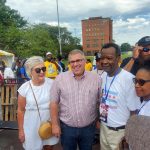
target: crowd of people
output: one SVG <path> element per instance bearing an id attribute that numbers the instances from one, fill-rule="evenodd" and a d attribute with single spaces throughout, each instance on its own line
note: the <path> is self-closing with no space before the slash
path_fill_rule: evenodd
<path id="1" fill-rule="evenodd" d="M 30 79 L 27 74 L 26 72 L 25 65 L 24 65 L 27 59 L 25 59 L 15 58 L 14 62 L 13 62 L 11 67 L 7 66 L 5 62 L 4 61 L 0 61 L 0 84 L 1 86 L 4 81 L 3 81 L 5 78 L 5 82 L 6 84 L 10 83 L 9 84 L 13 83 L 12 84 L 16 83 L 17 84 L 22 84 Z M 45 58 L 44 64 L 46 67 L 46 72 L 45 76 L 52 79 L 55 79 L 57 75 L 61 73 L 66 71 L 71 70 L 71 68 L 69 64 L 68 65 L 66 68 L 65 65 L 62 61 L 62 56 L 57 56 L 57 60 L 55 57 L 54 58 L 51 52 L 47 52 Z M 85 69 L 87 71 L 92 71 L 92 64 L 90 59 L 88 59 L 86 60 Z"/>
<path id="2" fill-rule="evenodd" d="M 70 52 L 68 56 L 69 65 L 67 72 L 60 56 L 57 61 L 55 61 L 51 52 L 47 52 L 45 62 L 41 56 L 34 56 L 24 61 L 24 66 L 18 59 L 12 70 L 18 75 L 20 80 L 23 79 L 21 87 L 18 90 L 18 116 L 19 138 L 26 150 L 52 150 L 54 145 L 58 143 L 59 139 L 64 150 L 91 150 L 92 148 L 96 127 L 99 127 L 100 138 L 100 150 L 119 150 L 121 140 L 126 138 L 126 126 L 128 126 L 128 120 L 135 116 L 146 116 L 150 117 L 150 39 L 150 35 L 142 38 L 137 42 L 133 52 L 133 56 L 124 60 L 120 66 L 121 51 L 118 45 L 113 43 L 108 43 L 104 45 L 99 53 L 95 56 L 96 66 L 93 71 L 91 61 L 86 59 L 83 51 L 75 49 Z M 52 124 L 52 132 L 53 136 L 46 140 L 42 140 L 38 135 L 38 131 L 41 121 L 45 121 L 50 120 Z M 0 63 L 0 69 L 3 73 L 6 68 Z M 129 148 L 134 150 L 134 146 L 128 140 Z M 37 101 L 41 118 L 39 118 L 35 96 Z"/>

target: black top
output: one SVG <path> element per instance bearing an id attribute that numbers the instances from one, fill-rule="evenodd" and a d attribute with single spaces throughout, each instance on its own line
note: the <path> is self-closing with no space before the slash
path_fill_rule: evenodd
<path id="1" fill-rule="evenodd" d="M 130 72 L 134 75 L 136 75 L 137 72 L 139 68 L 146 65 L 150 65 L 150 60 L 148 60 L 142 63 L 139 62 L 139 59 L 137 59 L 135 60 Z M 122 68 L 130 61 L 131 57 L 127 57 L 129 58 L 125 58 L 122 63 L 120 67 Z"/>

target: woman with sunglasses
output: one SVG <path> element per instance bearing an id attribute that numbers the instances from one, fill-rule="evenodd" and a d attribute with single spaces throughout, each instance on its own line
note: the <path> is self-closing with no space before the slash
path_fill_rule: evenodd
<path id="1" fill-rule="evenodd" d="M 133 81 L 135 85 L 136 94 L 143 99 L 143 101 L 137 112 L 137 115 L 132 116 L 128 121 L 126 127 L 125 134 L 125 138 L 130 148 L 130 150 L 135 150 L 140 149 L 138 150 L 150 149 L 149 138 L 149 129 L 148 127 L 150 123 L 150 66 L 148 65 L 142 67 L 137 71 L 136 76 L 137 77 L 133 78 Z"/>
<path id="2" fill-rule="evenodd" d="M 41 149 L 48 150 L 52 150 L 54 145 L 58 142 L 58 138 L 54 137 L 52 137 L 46 140 L 43 140 L 39 137 L 38 132 L 39 127 L 41 123 L 45 121 L 50 120 L 50 112 L 49 108 L 50 98 L 50 91 L 53 80 L 45 77 L 46 66 L 45 68 L 43 58 L 39 56 L 33 56 L 27 60 L 25 64 L 26 70 L 31 80 L 23 84 L 18 90 L 19 93 L 18 98 L 18 121 L 19 135 L 19 139 L 23 144 L 24 149 L 27 150 L 43 150 Z M 37 100 L 37 105 L 36 103 Z M 38 109 L 37 107 L 38 104 Z M 39 109 L 39 114 L 38 112 Z"/>
<path id="3" fill-rule="evenodd" d="M 133 79 L 133 83 L 134 82 L 137 95 L 138 96 L 143 98 L 143 101 L 138 111 L 138 115 L 150 116 L 150 66 L 144 66 L 140 68 L 137 73 L 135 78 Z"/>

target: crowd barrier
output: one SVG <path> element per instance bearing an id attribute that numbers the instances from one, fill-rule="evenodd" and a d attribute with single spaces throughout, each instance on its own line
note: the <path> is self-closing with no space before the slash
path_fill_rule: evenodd
<path id="1" fill-rule="evenodd" d="M 22 84 L 18 79 L 5 79 L 3 85 L 1 85 L 0 95 L 1 101 L 0 101 L 2 117 L 1 116 L 2 120 L 3 121 L 16 121 L 17 119 L 17 91 L 18 87 Z"/>

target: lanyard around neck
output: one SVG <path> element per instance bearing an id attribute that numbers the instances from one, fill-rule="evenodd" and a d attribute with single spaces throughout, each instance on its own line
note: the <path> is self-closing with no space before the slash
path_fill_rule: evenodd
<path id="1" fill-rule="evenodd" d="M 117 71 L 116 71 L 114 76 L 113 79 L 112 79 L 108 89 L 107 91 L 107 80 L 108 74 L 106 77 L 105 89 L 105 93 L 106 97 L 105 95 L 105 101 L 107 99 L 109 92 L 110 88 L 116 77 L 120 70 L 120 69 L 119 67 Z"/>
<path id="2" fill-rule="evenodd" d="M 140 108 L 137 113 L 138 115 L 139 113 L 144 106 L 150 101 L 150 99 L 144 103 Z"/>

